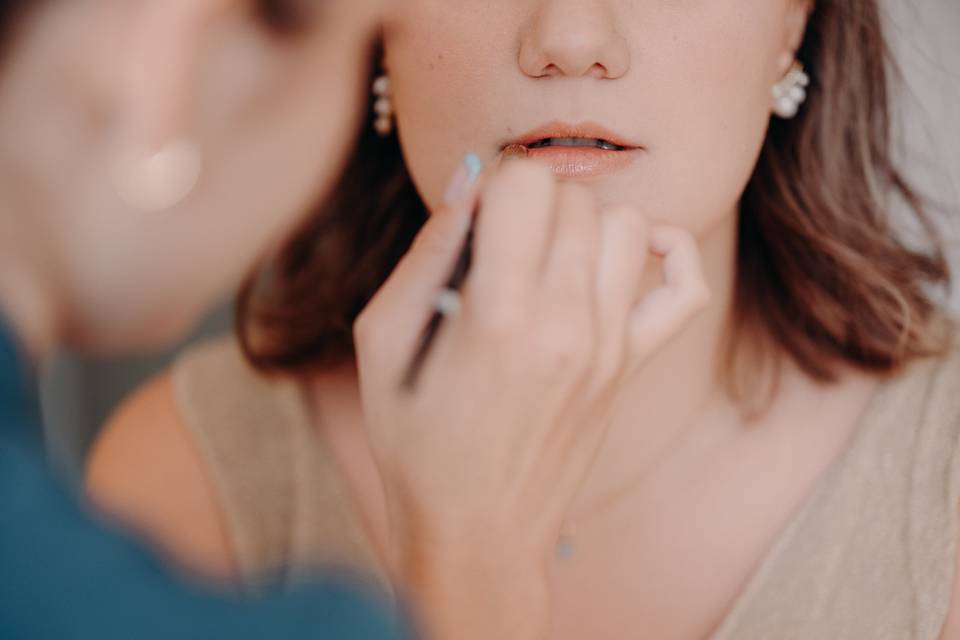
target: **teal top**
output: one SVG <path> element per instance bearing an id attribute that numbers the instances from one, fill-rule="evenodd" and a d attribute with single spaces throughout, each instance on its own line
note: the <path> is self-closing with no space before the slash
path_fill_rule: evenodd
<path id="1" fill-rule="evenodd" d="M 82 509 L 74 495 L 50 475 L 37 440 L 40 432 L 25 363 L 14 341 L 0 323 L 0 638 L 7 640 L 69 639 L 128 640 L 217 640 L 288 640 L 359 638 L 374 640 L 398 640 L 412 637 L 409 628 L 384 596 L 356 578 L 332 573 L 282 593 L 279 589 L 251 602 L 227 595 L 226 590 L 182 582 L 131 538 L 94 520 Z"/>

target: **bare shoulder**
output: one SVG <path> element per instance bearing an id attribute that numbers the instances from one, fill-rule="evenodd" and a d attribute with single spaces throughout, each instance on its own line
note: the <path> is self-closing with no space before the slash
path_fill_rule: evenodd
<path id="1" fill-rule="evenodd" d="M 86 482 L 87 494 L 95 506 L 117 521 L 149 539 L 181 565 L 207 576 L 233 579 L 237 574 L 216 494 L 197 446 L 179 413 L 173 395 L 171 379 L 168 373 L 147 383 L 128 398 L 104 427 L 92 449 L 88 464 Z"/>

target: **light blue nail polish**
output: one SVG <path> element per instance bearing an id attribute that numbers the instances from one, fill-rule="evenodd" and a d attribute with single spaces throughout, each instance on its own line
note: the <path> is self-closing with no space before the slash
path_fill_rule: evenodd
<path id="1" fill-rule="evenodd" d="M 476 153 L 470 152 L 464 157 L 464 165 L 467 169 L 467 182 L 472 185 L 476 181 L 483 169 L 483 165 L 482 161 Z"/>
<path id="2" fill-rule="evenodd" d="M 467 196 L 467 194 L 481 174 L 483 168 L 483 164 L 478 155 L 474 153 L 468 153 L 464 158 L 449 185 L 445 197 L 445 201 L 448 206 L 454 206 Z"/>

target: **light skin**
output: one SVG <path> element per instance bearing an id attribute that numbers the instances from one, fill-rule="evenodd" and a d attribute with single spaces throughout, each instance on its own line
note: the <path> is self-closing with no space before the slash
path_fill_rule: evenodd
<path id="1" fill-rule="evenodd" d="M 554 532 L 564 517 L 580 518 L 578 557 L 547 570 L 552 608 L 549 633 L 552 638 L 620 638 L 624 628 L 641 629 L 656 638 L 705 638 L 723 618 L 774 537 L 846 443 L 878 383 L 873 378 L 845 369 L 834 386 L 818 386 L 786 362 L 780 390 L 766 415 L 749 425 L 722 390 L 717 371 L 731 305 L 737 203 L 756 163 L 772 108 L 770 88 L 788 71 L 804 32 L 809 4 L 790 0 L 642 3 L 610 0 L 494 1 L 407 0 L 407 12 L 385 24 L 386 66 L 392 79 L 400 142 L 412 177 L 429 210 L 442 213 L 448 169 L 467 149 L 493 160 L 503 145 L 544 124 L 594 122 L 643 150 L 617 170 L 577 179 L 565 199 L 594 198 L 601 211 L 631 211 L 649 231 L 663 222 L 683 228 L 697 240 L 710 301 L 677 335 L 645 354 L 615 384 L 617 398 L 594 461 L 573 495 L 544 527 Z M 190 564 L 222 575 L 235 575 L 216 501 L 171 399 L 168 380 L 162 378 L 135 397 L 110 426 L 92 458 L 90 491 L 109 508 L 155 532 L 160 543 Z M 382 447 L 404 448 L 378 428 L 380 412 L 400 406 L 371 404 L 370 362 L 388 356 L 362 341 L 359 368 L 349 365 L 308 379 L 317 424 L 349 480 L 373 542 L 389 565 L 395 526 L 390 509 L 394 499 L 380 489 L 385 470 L 377 462 Z M 638 302 L 662 281 L 662 263 L 654 254 L 636 287 Z M 524 211 L 509 229 L 530 248 L 548 232 L 532 228 Z M 188 509 L 203 516 L 191 532 L 169 532 L 166 525 Z M 477 361 L 484 334 L 450 332 Z M 162 470 L 175 460 L 189 471 L 181 485 L 171 489 Z M 172 441 L 170 461 L 158 460 L 147 443 Z M 957 637 L 958 597 L 942 637 Z M 631 489 L 612 506 L 594 513 L 596 506 L 623 487 Z M 531 287 L 513 292 L 513 309 L 535 296 Z M 601 413 L 578 415 L 578 424 L 588 434 Z M 456 416 L 459 404 L 432 406 L 437 415 Z M 470 296 L 492 291 L 479 273 Z M 463 460 L 449 449 L 445 458 L 458 473 Z M 509 246 L 497 244 L 497 259 L 510 259 Z M 518 572 L 534 571 L 526 559 L 517 558 Z M 521 264 L 507 260 L 517 280 L 524 272 Z M 430 439 L 414 441 L 429 451 Z M 556 167 L 556 157 L 539 158 Z"/>
<path id="2" fill-rule="evenodd" d="M 330 188 L 359 121 L 368 42 L 379 10 L 377 0 L 362 0 L 353 11 L 336 2 L 295 40 L 281 39 L 255 19 L 251 2 L 220 0 L 157 2 L 88 0 L 49 7 L 31 17 L 21 44 L 4 69 L 0 110 L 7 129 L 0 144 L 10 169 L 3 174 L 5 199 L 0 237 L 4 258 L 19 263 L 17 274 L 0 274 L 6 310 L 19 324 L 31 350 L 39 360 L 61 345 L 103 352 L 149 347 L 181 334 L 213 300 L 235 285 L 253 260 L 286 235 L 308 207 Z M 203 150 L 205 170 L 191 198 L 171 210 L 150 216 L 123 206 L 114 190 L 113 163 L 130 149 L 152 149 L 180 136 L 194 139 Z M 30 220 L 12 214 L 30 208 Z"/>
<path id="3" fill-rule="evenodd" d="M 331 186 L 360 119 L 368 46 L 383 9 L 379 0 L 327 1 L 295 36 L 280 38 L 253 17 L 252 4 L 233 0 L 90 0 L 49 4 L 32 13 L 3 68 L 0 95 L 2 201 L 0 205 L 0 308 L 34 361 L 41 364 L 62 346 L 101 354 L 144 349 L 178 338 L 200 313 L 238 281 L 257 258 L 279 242 Z M 563 439 L 556 458 L 513 470 L 497 455 L 508 450 L 536 460 L 537 442 L 517 440 L 519 418 L 538 417 L 540 438 L 570 434 L 570 422 L 560 419 L 558 408 L 574 395 L 573 383 L 594 379 L 597 398 L 616 385 L 619 367 L 594 372 L 593 353 L 622 353 L 622 336 L 608 332 L 571 353 L 551 342 L 524 355 L 541 366 L 559 351 L 579 363 L 564 392 L 544 407 L 511 407 L 488 438 L 444 431 L 456 417 L 436 401 L 436 383 L 409 397 L 368 377 L 371 434 L 393 485 L 410 489 L 389 502 L 396 532 L 387 555 L 396 579 L 405 587 L 419 619 L 435 638 L 540 637 L 549 620 L 546 577 L 536 571 L 517 571 L 521 557 L 538 567 L 549 550 L 548 534 L 559 510 L 518 499 L 494 519 L 514 525 L 493 555 L 462 538 L 483 506 L 498 505 L 499 487 L 472 483 L 471 501 L 478 507 L 458 516 L 449 493 L 423 480 L 437 451 L 462 451 L 466 445 L 476 454 L 472 477 L 479 477 L 489 462 L 503 466 L 505 486 L 534 489 L 560 503 L 555 487 L 575 485 L 600 442 L 602 430 Z M 524 194 L 539 207 L 543 252 L 578 245 L 576 230 L 598 225 L 620 232 L 636 224 L 620 209 L 600 210 L 589 193 L 561 188 L 542 167 L 522 166 L 488 175 L 486 187 L 504 203 L 485 210 L 480 243 L 486 247 L 518 212 L 506 194 Z M 444 216 L 435 216 L 391 283 L 382 291 L 358 334 L 363 353 L 382 370 L 398 369 L 401 355 L 364 336 L 389 318 L 398 339 L 412 345 L 413 316 L 404 324 L 391 321 L 427 295 L 426 286 L 460 243 L 477 190 L 467 190 L 451 202 Z M 129 157 L 131 150 L 154 150 L 183 135 L 194 139 L 204 151 L 205 169 L 196 190 L 184 201 L 163 212 L 134 211 L 118 199 L 112 178 L 116 157 Z M 176 524 L 185 531 L 215 520 L 199 464 L 182 432 L 157 430 L 156 413 L 115 432 L 126 447 L 155 453 L 154 461 L 183 472 L 164 494 L 173 499 L 187 489 L 186 508 L 199 507 Z M 703 289 L 691 239 L 663 230 L 654 250 L 681 264 L 665 285 L 675 299 L 643 314 L 640 320 L 660 328 L 659 339 L 696 311 Z M 490 361 L 463 362 L 464 348 L 477 343 L 479 328 L 491 324 L 485 314 L 464 315 L 459 333 L 446 336 L 424 379 L 443 379 L 450 368 L 490 377 Z M 403 450 L 386 442 L 398 425 L 395 416 L 434 435 L 433 449 Z M 621 290 L 598 320 L 599 327 L 624 325 L 636 299 Z M 597 283 L 620 282 L 639 272 L 637 261 L 625 261 L 597 278 Z M 92 478 L 109 475 L 112 445 L 106 445 Z M 584 314 L 595 302 L 584 296 L 559 301 Z M 216 559 L 222 538 L 212 542 L 202 534 L 193 539 Z M 547 233 L 555 220 L 580 220 L 563 233 Z M 130 498 L 139 490 L 135 473 L 111 468 L 132 480 Z M 561 290 L 536 305 L 556 308 Z M 492 271 L 493 260 L 478 264 L 478 275 Z M 585 253 L 584 268 L 597 267 L 599 260 Z M 639 350 L 624 362 L 641 361 L 648 353 Z M 149 521 L 130 523 L 156 535 Z M 195 567 L 207 563 L 198 547 Z"/>

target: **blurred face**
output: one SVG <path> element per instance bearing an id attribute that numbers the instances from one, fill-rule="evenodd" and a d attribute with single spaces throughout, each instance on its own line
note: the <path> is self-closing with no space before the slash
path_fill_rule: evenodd
<path id="1" fill-rule="evenodd" d="M 489 160 L 508 144 L 519 143 L 531 148 L 531 156 L 549 164 L 559 177 L 588 182 L 604 204 L 631 203 L 658 220 L 678 224 L 700 234 L 723 221 L 732 222 L 737 203 L 753 169 L 766 131 L 772 108 L 771 89 L 790 67 L 807 19 L 806 3 L 790 0 L 407 0 L 404 12 L 387 29 L 385 66 L 392 78 L 401 144 L 415 182 L 430 208 L 440 205 L 448 169 L 470 149 Z"/>
<path id="2" fill-rule="evenodd" d="M 331 185 L 362 119 L 370 41 L 380 20 L 382 0 L 257 0 L 81 0 L 48 4 L 31 15 L 0 76 L 0 122 L 5 123 L 0 145 L 6 194 L 42 227 L 48 240 L 39 268 L 59 287 L 61 324 L 74 346 L 103 350 L 144 346 L 175 337 L 247 271 L 256 257 L 282 239 Z M 132 209 L 118 197 L 115 178 L 118 158 L 128 157 L 132 149 L 154 149 L 178 137 L 190 139 L 202 152 L 202 170 L 196 187 L 185 201 L 166 211 L 149 213 Z"/>

